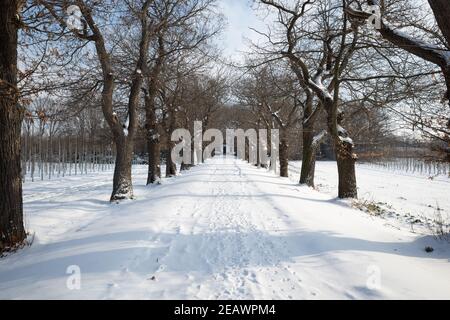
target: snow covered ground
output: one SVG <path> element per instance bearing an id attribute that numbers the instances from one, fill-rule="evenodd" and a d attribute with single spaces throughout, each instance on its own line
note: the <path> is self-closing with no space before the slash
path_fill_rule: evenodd
<path id="1" fill-rule="evenodd" d="M 394 228 L 384 220 L 351 208 L 347 203 L 336 200 L 334 195 L 299 186 L 290 179 L 284 179 L 235 159 L 215 158 L 178 177 L 167 180 L 159 187 L 145 187 L 146 167 L 136 167 L 134 174 L 137 200 L 124 202 L 119 205 L 107 203 L 111 185 L 111 173 L 101 173 L 80 177 L 68 177 L 58 180 L 25 184 L 25 206 L 28 229 L 36 231 L 33 245 L 0 260 L 0 298 L 79 299 L 346 299 L 412 299 L 427 298 L 450 299 L 450 244 L 438 241 L 431 237 L 412 233 L 406 228 Z M 81 290 L 70 290 L 67 284 L 69 276 L 66 272 L 70 266 L 79 266 L 81 273 Z M 320 163 L 317 172 L 319 182 L 327 181 Z M 381 179 L 390 184 L 390 177 L 374 173 L 374 181 Z M 444 200 L 448 196 L 449 184 L 443 184 Z M 425 246 L 432 246 L 435 252 L 425 253 Z M 425 191 L 416 190 L 416 196 L 420 197 Z"/>
<path id="2" fill-rule="evenodd" d="M 433 220 L 438 212 L 450 223 L 450 178 L 444 175 L 432 178 L 426 175 L 415 174 L 399 171 L 392 171 L 382 168 L 378 168 L 365 164 L 358 164 L 357 169 L 358 191 L 360 200 L 378 204 L 389 215 L 398 217 L 407 222 L 414 222 L 418 219 L 424 222 L 427 218 Z M 316 165 L 316 186 L 318 190 L 336 196 L 337 192 L 338 179 L 336 163 L 331 161 L 319 162 Z M 291 180 L 295 181 L 299 181 L 301 162 L 291 162 L 290 167 Z"/>

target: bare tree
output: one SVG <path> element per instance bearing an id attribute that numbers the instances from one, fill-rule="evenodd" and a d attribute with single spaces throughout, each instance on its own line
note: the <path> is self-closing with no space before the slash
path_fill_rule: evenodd
<path id="1" fill-rule="evenodd" d="M 401 0 L 388 2 L 376 0 L 367 0 L 366 3 L 374 8 L 375 6 L 380 10 L 381 16 L 377 16 L 372 12 L 365 12 L 360 4 L 356 9 L 352 8 L 353 0 L 346 3 L 346 10 L 349 16 L 357 23 L 364 23 L 370 18 L 379 19 L 372 21 L 378 22 L 377 31 L 384 39 L 396 47 L 400 48 L 411 54 L 437 66 L 441 70 L 447 89 L 445 99 L 450 106 L 450 24 L 447 19 L 450 15 L 450 8 L 446 0 L 427 0 L 438 27 L 430 26 L 426 23 L 428 20 L 425 16 L 421 21 L 401 23 L 399 27 L 394 27 L 388 23 L 386 17 L 395 21 L 404 22 L 397 12 L 402 12 L 402 15 L 406 15 L 411 8 L 409 2 Z M 422 114 L 416 113 L 405 118 L 409 122 L 421 129 L 426 134 L 442 140 L 447 143 L 450 141 L 450 119 L 447 111 L 440 110 L 439 102 L 433 105 L 428 118 Z M 402 31 L 402 27 L 409 27 L 409 34 Z M 421 3 L 421 10 L 426 11 L 425 3 Z"/>
<path id="2" fill-rule="evenodd" d="M 161 166 L 160 159 L 161 149 L 160 145 L 161 139 L 161 128 L 157 110 L 156 99 L 160 86 L 160 76 L 163 66 L 165 53 L 163 36 L 160 33 L 157 38 L 157 46 L 155 53 L 154 61 L 152 66 L 146 68 L 146 88 L 144 89 L 145 95 L 145 111 L 146 115 L 145 126 L 147 136 L 148 158 L 149 164 L 148 171 L 147 184 L 160 183 L 161 175 Z"/>
<path id="3" fill-rule="evenodd" d="M 21 25 L 20 17 L 23 1 L 13 0 L 0 2 L 0 42 L 2 46 L 0 50 L 0 172 L 0 193 L 2 197 L 0 204 L 0 252 L 13 248 L 24 241 L 26 237 L 23 221 L 22 184 L 21 173 L 20 151 L 21 141 L 21 127 L 25 109 L 19 103 L 19 91 L 17 87 L 17 71 L 18 31 Z"/>
<path id="4" fill-rule="evenodd" d="M 275 9 L 278 13 L 277 23 L 284 29 L 279 35 L 285 39 L 276 42 L 270 41 L 278 49 L 279 54 L 288 59 L 299 80 L 314 93 L 320 102 L 319 106 L 323 107 L 327 114 L 327 129 L 332 140 L 337 163 L 339 178 L 339 189 L 338 193 L 340 198 L 357 197 L 357 190 L 355 168 L 355 164 L 357 157 L 354 151 L 354 144 L 347 131 L 342 127 L 343 113 L 340 102 L 341 77 L 357 46 L 358 40 L 358 30 L 350 24 L 346 15 L 341 1 L 296 1 L 291 7 L 280 2 L 268 0 L 260 0 L 264 4 Z M 304 46 L 309 47 L 306 51 Z"/>
<path id="5" fill-rule="evenodd" d="M 146 131 L 149 154 L 149 169 L 147 183 L 151 184 L 159 181 L 161 175 L 160 168 L 161 134 L 165 134 L 170 156 L 173 144 L 170 140 L 171 133 L 175 128 L 180 107 L 173 104 L 180 102 L 181 84 L 186 76 L 193 74 L 207 63 L 212 57 L 210 40 L 222 29 L 221 17 L 212 10 L 216 0 L 191 0 L 187 1 L 168 0 L 164 1 L 156 1 L 151 11 L 153 20 L 161 22 L 152 49 L 152 55 L 148 62 L 145 70 L 146 86 L 144 90 L 145 94 Z M 167 176 L 176 174 L 175 165 L 168 156 L 166 166 Z"/>
<path id="6" fill-rule="evenodd" d="M 299 90 L 296 79 L 290 78 L 290 72 L 286 70 L 286 66 L 279 64 L 271 64 L 258 68 L 250 67 L 250 76 L 243 79 L 240 84 L 236 89 L 235 95 L 239 98 L 240 104 L 247 107 L 254 116 L 250 121 L 256 130 L 263 126 L 267 129 L 278 129 L 280 134 L 279 160 L 280 162 L 280 176 L 285 177 L 289 176 L 288 168 L 289 154 L 290 149 L 289 142 L 289 131 L 298 124 L 302 116 L 303 108 L 303 99 L 299 95 Z"/>
<path id="7" fill-rule="evenodd" d="M 131 83 L 129 83 L 129 90 L 126 116 L 125 120 L 121 121 L 114 110 L 114 100 L 115 74 L 110 50 L 105 40 L 106 28 L 100 24 L 101 18 L 97 22 L 96 11 L 100 5 L 112 5 L 108 1 L 96 2 L 78 0 L 74 2 L 81 12 L 83 28 L 79 30 L 75 28 L 70 29 L 75 37 L 84 41 L 93 42 L 98 60 L 102 73 L 102 108 L 103 114 L 110 128 L 116 148 L 116 160 L 111 201 L 120 200 L 133 197 L 131 170 L 134 140 L 138 127 L 137 109 L 140 99 L 141 87 L 143 82 L 142 71 L 146 66 L 150 41 L 155 28 L 147 13 L 153 0 L 127 1 L 125 5 L 132 18 L 139 21 L 139 37 L 138 55 L 134 63 Z M 66 26 L 64 18 L 65 1 L 42 1 L 42 3 L 64 30 Z"/>

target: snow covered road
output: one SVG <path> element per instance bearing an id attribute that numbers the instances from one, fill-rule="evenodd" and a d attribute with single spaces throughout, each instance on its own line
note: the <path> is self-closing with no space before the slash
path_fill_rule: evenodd
<path id="1" fill-rule="evenodd" d="M 300 187 L 290 180 L 277 177 L 271 173 L 231 158 L 216 158 L 156 187 L 145 187 L 145 167 L 135 170 L 135 188 L 137 199 L 116 205 L 107 203 L 111 183 L 109 175 L 102 174 L 25 186 L 25 196 L 28 227 L 36 232 L 34 245 L 0 260 L 0 298 L 83 299 L 373 299 L 450 298 L 450 245 L 387 225 L 385 220 L 369 216 L 327 195 L 305 187 Z M 81 272 L 81 290 L 72 290 L 67 286 L 69 266 L 78 266 Z M 423 249 L 430 245 L 436 250 L 430 254 Z"/>

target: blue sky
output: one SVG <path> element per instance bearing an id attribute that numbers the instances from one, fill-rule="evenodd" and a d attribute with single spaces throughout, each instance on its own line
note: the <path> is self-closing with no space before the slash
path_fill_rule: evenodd
<path id="1" fill-rule="evenodd" d="M 225 49 L 225 54 L 233 57 L 239 59 L 240 57 L 239 51 L 247 51 L 248 45 L 247 47 L 248 40 L 245 40 L 246 37 L 255 41 L 260 37 L 256 33 L 248 28 L 253 27 L 260 30 L 264 25 L 263 23 L 251 7 L 252 0 L 220 0 L 221 11 L 226 17 L 228 21 L 228 26 L 223 36 L 223 40 Z"/>

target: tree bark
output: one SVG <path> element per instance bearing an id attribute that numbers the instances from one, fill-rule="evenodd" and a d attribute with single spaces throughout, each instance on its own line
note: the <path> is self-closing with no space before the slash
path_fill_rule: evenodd
<path id="1" fill-rule="evenodd" d="M 305 184 L 310 187 L 314 187 L 316 157 L 317 151 L 323 138 L 327 135 L 325 130 L 315 135 L 315 122 L 319 114 L 320 110 L 322 110 L 322 103 L 318 104 L 314 110 L 313 103 L 312 92 L 307 88 L 308 96 L 306 103 L 306 107 L 304 110 L 302 139 L 303 137 L 303 144 L 302 148 L 303 152 L 302 157 L 302 164 L 300 180 L 300 184 Z"/>
<path id="2" fill-rule="evenodd" d="M 349 198 L 357 198 L 357 186 L 355 165 L 357 158 L 356 154 L 354 152 L 354 147 L 345 130 L 341 127 L 342 121 L 342 114 L 338 114 L 337 107 L 327 108 L 328 112 L 328 122 L 329 132 L 333 141 L 334 152 L 335 152 L 338 170 L 338 177 L 339 183 L 338 190 L 338 197 L 342 199 Z"/>
<path id="3" fill-rule="evenodd" d="M 161 180 L 160 155 L 161 151 L 160 144 L 160 139 L 155 136 L 147 139 L 149 154 L 149 165 L 148 170 L 147 185 L 154 184 L 159 184 Z"/>
<path id="4" fill-rule="evenodd" d="M 13 248 L 22 243 L 27 236 L 23 224 L 23 213 L 21 167 L 20 157 L 21 147 L 21 126 L 25 110 L 19 104 L 19 92 L 17 86 L 17 52 L 19 23 L 18 18 L 21 1 L 13 0 L 2 0 L 0 4 L 0 41 L 1 45 L 0 52 L 0 193 L 1 197 L 0 206 L 0 253 Z"/>
<path id="5" fill-rule="evenodd" d="M 327 114 L 327 130 L 333 142 L 333 147 L 335 154 L 338 168 L 339 186 L 338 195 L 340 199 L 349 198 L 357 198 L 357 184 L 355 171 L 355 165 L 357 157 L 354 151 L 353 141 L 349 137 L 347 131 L 342 128 L 343 114 L 339 109 L 338 99 L 339 95 L 339 91 L 336 87 L 334 93 L 334 99 L 324 93 L 323 89 L 316 85 L 311 85 L 311 89 L 315 91 L 323 106 Z"/>
<path id="6" fill-rule="evenodd" d="M 343 142 L 338 139 L 334 139 L 334 145 L 336 156 L 338 169 L 339 181 L 339 188 L 338 195 L 340 199 L 349 198 L 357 198 L 357 188 L 355 168 L 356 157 L 354 156 L 353 149 L 353 145 Z"/>
<path id="7" fill-rule="evenodd" d="M 257 158 L 256 167 L 260 168 L 261 166 L 260 149 L 260 138 L 261 140 L 259 128 L 260 128 L 260 120 L 258 120 L 257 128 L 256 133 L 257 131 L 256 151 Z"/>
<path id="8" fill-rule="evenodd" d="M 185 171 L 189 170 L 195 166 L 194 163 L 194 159 L 191 159 L 191 163 L 189 164 L 187 164 L 183 162 L 182 163 L 180 167 L 180 171 Z M 191 143 L 191 148 L 190 146 L 191 151 L 191 155 L 194 155 L 195 151 L 195 144 L 193 143 Z"/>
<path id="9" fill-rule="evenodd" d="M 146 91 L 145 101 L 146 115 L 146 123 L 148 154 L 148 161 L 149 165 L 148 168 L 147 185 L 158 183 L 160 183 L 161 179 L 160 156 L 161 152 L 160 139 L 160 132 L 156 116 L 156 112 L 154 104 L 154 96 L 155 88 L 149 88 L 149 91 Z"/>
<path id="10" fill-rule="evenodd" d="M 175 146 L 175 142 L 171 141 L 171 136 L 175 129 L 177 121 L 176 116 L 176 114 L 172 104 L 168 104 L 168 117 L 169 125 L 167 131 L 167 146 L 166 171 L 166 177 L 171 177 L 176 176 L 177 172 L 177 167 L 175 162 L 173 161 L 172 156 L 172 151 Z"/>
<path id="11" fill-rule="evenodd" d="M 127 138 L 120 138 L 115 141 L 116 147 L 116 160 L 114 172 L 113 185 L 113 189 L 111 197 L 111 201 L 118 201 L 126 199 L 133 199 L 132 174 L 132 152 L 133 144 L 127 141 L 126 142 Z"/>
<path id="12" fill-rule="evenodd" d="M 442 69 L 443 71 L 444 76 L 446 83 L 447 90 L 446 95 L 447 102 L 449 105 L 450 107 L 450 65 L 449 65 Z"/>
<path id="13" fill-rule="evenodd" d="M 279 151 L 280 171 L 280 176 L 283 177 L 289 177 L 288 166 L 288 157 L 289 147 L 287 133 L 285 128 L 280 128 L 280 147 Z"/>
<path id="14" fill-rule="evenodd" d="M 176 176 L 177 172 L 177 169 L 176 165 L 173 161 L 172 156 L 171 158 L 171 153 L 174 146 L 174 143 L 170 141 L 168 143 L 168 151 L 166 159 L 166 177 L 171 177 Z"/>
<path id="15" fill-rule="evenodd" d="M 180 165 L 180 171 L 186 171 L 190 169 L 191 167 L 191 165 L 190 164 L 186 164 L 183 160 L 182 163 Z M 182 150 L 181 155 L 184 156 L 184 150 Z"/>
<path id="16" fill-rule="evenodd" d="M 165 56 L 164 39 L 162 33 L 158 35 L 158 55 L 155 61 L 155 65 L 148 71 L 149 68 L 146 68 L 148 80 L 147 90 L 145 90 L 146 127 L 147 133 L 147 142 L 149 154 L 149 158 L 148 160 L 149 164 L 147 181 L 147 185 L 153 184 L 161 182 L 161 159 L 160 161 L 161 154 L 160 135 L 161 129 L 158 123 L 156 112 L 155 100 L 159 86 L 159 77 L 162 71 Z"/>
<path id="17" fill-rule="evenodd" d="M 303 140 L 303 148 L 302 163 L 300 180 L 300 184 L 306 184 L 307 186 L 314 187 L 315 168 L 317 147 L 313 145 L 314 133 L 313 128 L 304 127 L 302 136 Z"/>
<path id="18" fill-rule="evenodd" d="M 428 0 L 430 6 L 433 12 L 436 19 L 438 25 L 448 44 L 449 42 L 450 44 L 450 19 L 449 21 L 450 13 L 450 8 L 448 0 Z"/>

